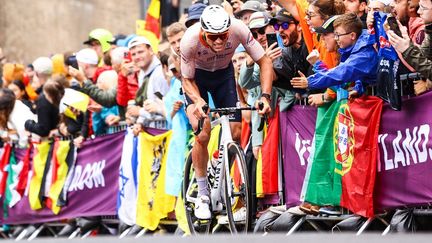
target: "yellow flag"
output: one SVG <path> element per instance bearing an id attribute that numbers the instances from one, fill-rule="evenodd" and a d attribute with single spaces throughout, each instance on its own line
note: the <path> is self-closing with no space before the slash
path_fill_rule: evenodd
<path id="1" fill-rule="evenodd" d="M 166 167 L 167 151 L 172 132 L 171 130 L 157 136 L 153 136 L 144 132 L 140 134 L 139 141 L 141 150 L 138 183 L 136 220 L 137 225 L 150 230 L 155 230 L 157 227 L 161 219 L 165 218 L 168 214 L 174 210 L 176 198 L 165 193 L 165 181 Z"/>
<path id="2" fill-rule="evenodd" d="M 52 202 L 51 209 L 54 214 L 58 214 L 61 208 L 57 204 L 60 194 L 61 193 L 68 174 L 69 168 L 68 164 L 66 160 L 70 149 L 70 141 L 57 141 L 55 147 L 56 145 L 55 154 L 52 155 L 57 157 L 55 159 L 58 166 L 56 171 L 52 171 L 52 173 L 56 173 L 56 180 L 52 182 L 49 192 L 49 197 Z"/>
<path id="3" fill-rule="evenodd" d="M 35 153 L 33 161 L 33 172 L 32 177 L 30 182 L 29 193 L 29 203 L 32 210 L 37 210 L 42 208 L 42 204 L 40 194 L 41 187 L 43 182 L 44 172 L 46 165 L 50 148 L 50 142 L 46 141 L 39 144 L 35 145 Z"/>
<path id="4" fill-rule="evenodd" d="M 154 53 L 158 53 L 159 49 L 159 45 L 160 41 L 154 33 L 150 31 L 145 29 L 146 21 L 144 20 L 136 20 L 136 33 L 137 35 L 146 37 L 150 42 L 152 49 Z"/>

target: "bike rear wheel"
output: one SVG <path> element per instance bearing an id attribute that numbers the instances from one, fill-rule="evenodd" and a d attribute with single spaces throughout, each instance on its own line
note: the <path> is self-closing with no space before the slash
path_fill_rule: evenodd
<path id="1" fill-rule="evenodd" d="M 229 143 L 226 150 L 228 154 L 227 153 L 228 164 L 229 168 L 225 168 L 224 190 L 226 211 L 230 230 L 232 234 L 242 233 L 246 233 L 250 227 L 251 223 L 252 210 L 250 189 L 248 181 L 248 174 L 244 155 L 243 151 L 237 143 Z"/>
<path id="2" fill-rule="evenodd" d="M 213 219 L 207 220 L 200 220 L 195 217 L 194 212 L 195 205 L 194 203 L 197 198 L 198 190 L 198 186 L 196 182 L 195 175 L 192 162 L 192 153 L 190 152 L 186 160 L 184 172 L 184 175 L 182 189 L 182 195 L 185 207 L 186 217 L 190 232 L 192 235 L 203 234 L 207 234 L 212 233 L 211 231 L 213 223 Z"/>

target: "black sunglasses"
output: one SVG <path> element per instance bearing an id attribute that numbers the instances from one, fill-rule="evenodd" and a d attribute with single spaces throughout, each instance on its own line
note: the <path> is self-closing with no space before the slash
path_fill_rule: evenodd
<path id="1" fill-rule="evenodd" d="M 256 39 L 258 36 L 258 34 L 262 35 L 266 34 L 265 33 L 266 26 L 265 26 L 261 28 L 255 30 L 254 28 L 253 32 L 251 29 L 251 32 L 254 38 Z"/>

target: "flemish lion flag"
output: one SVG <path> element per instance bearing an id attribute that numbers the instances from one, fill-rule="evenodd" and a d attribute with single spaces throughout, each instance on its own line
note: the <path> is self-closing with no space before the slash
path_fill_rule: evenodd
<path id="1" fill-rule="evenodd" d="M 373 194 L 375 182 L 377 155 L 377 140 L 382 108 L 382 101 L 376 97 L 360 97 L 351 102 L 344 101 L 332 103 L 317 126 L 315 133 L 316 145 L 309 181 L 307 188 L 305 201 L 319 205 L 329 205 L 345 207 L 354 213 L 366 217 L 374 217 Z"/>
<path id="2" fill-rule="evenodd" d="M 141 154 L 139 167 L 137 201 L 136 224 L 144 228 L 151 230 L 155 230 L 159 224 L 160 220 L 166 217 L 170 212 L 174 211 L 176 198 L 165 193 L 165 186 L 166 164 L 168 146 L 172 131 L 168 131 L 155 137 L 145 132 L 144 132 L 139 135 Z"/>

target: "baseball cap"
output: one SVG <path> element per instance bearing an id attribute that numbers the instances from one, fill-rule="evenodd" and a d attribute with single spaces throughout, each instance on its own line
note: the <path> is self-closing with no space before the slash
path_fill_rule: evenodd
<path id="1" fill-rule="evenodd" d="M 191 26 L 193 21 L 195 20 L 199 20 L 204 10 L 207 6 L 206 4 L 200 3 L 194 3 L 196 4 L 192 4 L 188 9 L 188 16 L 186 20 L 185 24 L 187 28 Z"/>
<path id="2" fill-rule="evenodd" d="M 107 42 L 113 45 L 118 45 L 118 42 L 121 40 L 123 40 L 127 38 L 127 36 L 123 34 L 119 34 L 115 35 L 113 40 L 111 41 L 109 41 Z"/>
<path id="3" fill-rule="evenodd" d="M 268 25 L 270 21 L 270 15 L 265 12 L 255 12 L 250 16 L 249 29 L 252 29 L 261 28 Z"/>
<path id="4" fill-rule="evenodd" d="M 38 57 L 33 63 L 34 70 L 36 73 L 43 74 L 51 75 L 52 73 L 53 68 L 53 64 L 50 58 L 46 57 Z"/>
<path id="5" fill-rule="evenodd" d="M 97 65 L 98 63 L 98 56 L 95 50 L 88 48 L 87 48 L 80 50 L 77 54 L 76 52 L 76 57 L 77 61 L 87 64 Z"/>
<path id="6" fill-rule="evenodd" d="M 283 9 L 282 9 L 270 20 L 270 24 L 274 25 L 273 24 L 279 21 L 280 22 L 294 23 L 298 23 L 298 22 L 287 10 Z"/>
<path id="7" fill-rule="evenodd" d="M 151 46 L 150 41 L 146 38 L 142 36 L 136 36 L 130 40 L 128 44 L 128 48 L 129 50 L 134 47 L 138 45 L 144 44 L 147 45 Z"/>
<path id="8" fill-rule="evenodd" d="M 240 11 L 238 12 L 237 16 L 241 16 L 247 11 L 260 12 L 265 11 L 263 4 L 258 1 L 252 0 L 248 1 L 246 1 L 242 6 Z"/>
<path id="9" fill-rule="evenodd" d="M 339 17 L 339 15 L 335 15 L 326 20 L 320 27 L 314 28 L 314 31 L 318 34 L 332 33 L 334 31 L 334 27 L 333 24 L 335 20 Z"/>

